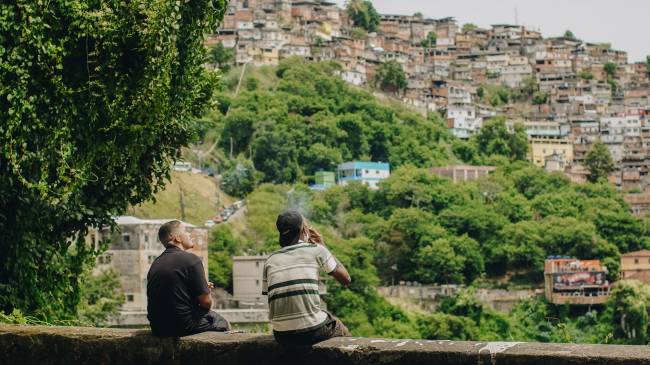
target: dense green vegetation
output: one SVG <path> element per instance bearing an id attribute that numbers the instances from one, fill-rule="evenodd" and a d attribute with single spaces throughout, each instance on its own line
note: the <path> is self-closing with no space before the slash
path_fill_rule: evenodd
<path id="1" fill-rule="evenodd" d="M 143 202 L 164 185 L 172 160 L 193 136 L 192 118 L 203 114 L 217 77 L 204 67 L 205 51 L 203 35 L 215 30 L 225 11 L 225 0 L 171 1 L 99 1 L 57 0 L 42 2 L 8 0 L 0 5 L 0 230 L 4 235 L 0 249 L 0 311 L 7 313 L 16 310 L 46 320 L 76 318 L 78 306 L 83 296 L 81 281 L 94 262 L 96 250 L 83 242 L 88 227 L 113 225 L 113 216 L 124 211 L 128 205 Z"/>
<path id="2" fill-rule="evenodd" d="M 523 162 L 504 165 L 492 177 L 475 183 L 454 185 L 448 180 L 410 166 L 401 167 L 377 192 L 358 184 L 332 188 L 323 192 L 312 192 L 303 185 L 260 185 L 248 197 L 248 210 L 243 227 L 224 225 L 215 230 L 210 248 L 219 248 L 211 254 L 211 280 L 229 285 L 230 272 L 226 265 L 230 253 L 265 253 L 279 248 L 274 223 L 277 212 L 290 207 L 302 210 L 323 233 L 327 245 L 348 268 L 353 278 L 352 286 L 346 289 L 331 281 L 325 298 L 329 308 L 349 326 L 355 335 L 439 339 L 508 340 L 607 343 L 646 343 L 648 336 L 648 287 L 632 282 L 620 284 L 603 310 L 574 313 L 567 307 L 549 305 L 539 298 L 520 302 L 510 314 L 496 313 L 475 299 L 472 286 L 489 284 L 491 278 L 507 271 L 514 281 L 516 275 L 523 276 L 528 283 L 540 279 L 543 261 L 547 252 L 564 253 L 580 257 L 602 257 L 616 276 L 618 247 L 633 244 L 634 238 L 620 235 L 629 228 L 613 228 L 613 221 L 631 219 L 625 211 L 610 212 L 602 206 L 621 206 L 622 202 L 609 186 L 600 184 L 570 185 L 559 175 L 550 175 Z M 457 296 L 443 301 L 438 312 L 430 314 L 415 314 L 390 304 L 376 292 L 375 286 L 392 280 L 395 274 L 395 279 L 474 284 Z M 558 208 L 554 216 L 543 202 L 553 195 L 561 195 L 549 204 Z M 593 206 L 588 209 L 572 211 L 571 199 L 583 200 L 581 207 Z M 609 222 L 606 234 L 601 232 L 603 221 Z M 609 244 L 601 235 L 608 237 L 619 244 Z M 603 214 L 602 221 L 593 215 Z M 397 271 L 389 268 L 397 263 Z"/>
<path id="3" fill-rule="evenodd" d="M 323 170 L 333 171 L 339 163 L 354 159 L 390 162 L 393 167 L 408 163 L 424 167 L 457 161 L 450 150 L 450 136 L 437 113 L 426 118 L 403 107 L 380 102 L 366 91 L 351 87 L 335 75 L 341 70 L 335 62 L 312 63 L 294 58 L 284 60 L 272 75 L 265 71 L 258 77 L 258 85 L 254 91 L 241 90 L 235 98 L 227 89 L 217 95 L 220 110 L 203 121 L 211 128 L 220 131 L 218 143 L 223 156 L 233 156 L 214 165 L 228 177 L 225 189 L 237 195 L 250 191 L 249 177 L 265 182 L 286 183 L 307 182 L 316 171 Z M 224 86 L 232 86 L 231 77 L 226 75 Z M 240 182 L 247 186 L 240 188 L 230 182 Z M 240 158 L 251 160 L 253 165 L 246 165 Z M 256 175 L 250 166 L 263 175 Z M 239 163 L 232 162 L 240 155 Z M 233 70 L 238 77 L 240 70 Z"/>

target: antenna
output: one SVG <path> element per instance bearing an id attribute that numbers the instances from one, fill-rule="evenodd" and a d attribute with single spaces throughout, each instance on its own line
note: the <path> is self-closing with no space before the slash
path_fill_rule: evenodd
<path id="1" fill-rule="evenodd" d="M 515 18 L 515 25 L 519 25 L 518 16 L 518 11 L 517 7 L 514 8 Z"/>

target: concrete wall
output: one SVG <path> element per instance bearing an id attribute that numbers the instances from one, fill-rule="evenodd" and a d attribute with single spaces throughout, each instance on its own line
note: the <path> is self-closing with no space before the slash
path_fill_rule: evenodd
<path id="1" fill-rule="evenodd" d="M 288 350 L 280 348 L 270 336 L 239 334 L 206 333 L 177 339 L 173 338 L 161 339 L 151 337 L 148 331 L 136 330 L 65 327 L 22 326 L 0 325 L 0 364 L 36 364 L 40 365 L 79 364 L 108 365 L 133 364 L 189 364 L 193 365 L 210 364 L 241 364 L 270 365 L 278 364 L 343 365 L 382 364 L 425 365 L 537 365 L 541 364 L 564 365 L 650 365 L 650 346 L 629 346 L 490 342 L 464 342 L 433 340 L 397 340 L 354 338 L 336 338 L 318 344 L 310 348 Z"/>

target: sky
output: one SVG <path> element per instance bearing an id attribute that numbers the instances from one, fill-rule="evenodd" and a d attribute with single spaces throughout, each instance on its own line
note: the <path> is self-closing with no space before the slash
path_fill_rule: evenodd
<path id="1" fill-rule="evenodd" d="M 482 27 L 488 27 L 492 24 L 515 24 L 515 14 L 517 13 L 518 23 L 541 31 L 544 37 L 560 36 L 567 30 L 571 30 L 575 36 L 587 42 L 602 43 L 611 43 L 613 48 L 628 51 L 629 62 L 645 61 L 646 55 L 650 55 L 650 0 L 644 0 L 436 0 L 372 0 L 379 13 L 390 14 L 412 14 L 418 11 L 431 18 L 455 17 L 459 25 L 470 22 Z M 340 5 L 344 6 L 345 0 L 336 0 Z"/>

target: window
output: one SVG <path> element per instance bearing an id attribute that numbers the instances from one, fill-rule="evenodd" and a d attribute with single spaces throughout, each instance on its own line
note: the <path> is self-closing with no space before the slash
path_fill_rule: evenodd
<path id="1" fill-rule="evenodd" d="M 105 254 L 98 257 L 98 263 L 101 264 L 110 264 L 112 261 L 112 254 Z"/>
<path id="2" fill-rule="evenodd" d="M 130 242 L 130 237 L 129 233 L 124 233 L 122 236 L 123 242 L 126 243 Z"/>
<path id="3" fill-rule="evenodd" d="M 259 261 L 256 261 L 255 264 L 256 267 L 259 268 Z"/>
<path id="4" fill-rule="evenodd" d="M 256 279 L 256 286 L 259 286 L 260 282 L 259 279 Z"/>
<path id="5" fill-rule="evenodd" d="M 148 243 L 149 242 L 149 238 L 148 235 L 144 235 L 144 239 L 145 243 Z"/>
<path id="6" fill-rule="evenodd" d="M 634 259 L 634 263 L 637 264 L 639 263 L 639 260 L 638 259 Z"/>
<path id="7" fill-rule="evenodd" d="M 155 255 L 149 255 L 148 258 L 148 263 L 151 264 L 155 261 L 156 257 Z"/>
<path id="8" fill-rule="evenodd" d="M 126 301 L 129 302 L 133 302 L 134 300 L 134 295 L 132 294 L 126 294 Z"/>

